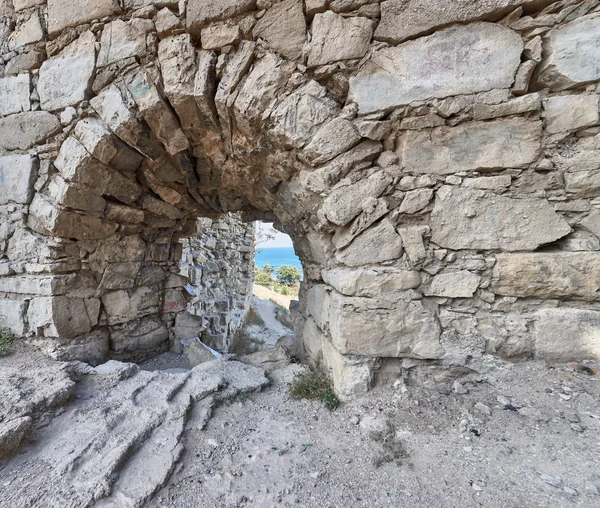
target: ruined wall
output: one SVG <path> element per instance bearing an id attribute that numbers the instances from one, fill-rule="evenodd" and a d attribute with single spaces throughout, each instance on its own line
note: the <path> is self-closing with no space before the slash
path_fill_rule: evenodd
<path id="1" fill-rule="evenodd" d="M 500 0 L 439 2 L 435 0 L 251 0 L 125 1 L 1 0 L 0 157 L 0 305 L 8 326 L 63 356 L 98 360 L 110 356 L 139 358 L 163 348 L 184 305 L 184 278 L 179 276 L 180 239 L 193 231 L 197 217 L 215 217 L 234 210 L 277 222 L 292 238 L 306 275 L 296 333 L 307 360 L 331 370 L 338 393 L 345 398 L 368 390 L 379 368 L 425 360 L 482 369 L 492 357 L 565 359 L 600 356 L 600 315 L 598 285 L 600 238 L 599 120 L 598 107 L 600 8 L 596 0 Z"/>
<path id="2" fill-rule="evenodd" d="M 229 214 L 215 220 L 206 218 L 198 220 L 196 233 L 183 240 L 183 254 L 180 273 L 189 280 L 188 290 L 191 294 L 191 300 L 188 304 L 187 313 L 178 314 L 176 321 L 176 336 L 184 338 L 200 337 L 204 343 L 220 351 L 227 351 L 237 329 L 242 325 L 250 304 L 252 293 L 254 262 L 255 228 L 254 223 L 243 222 L 239 214 Z"/>

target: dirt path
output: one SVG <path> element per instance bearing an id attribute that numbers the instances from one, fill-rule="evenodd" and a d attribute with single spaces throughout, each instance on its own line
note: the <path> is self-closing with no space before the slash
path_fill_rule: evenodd
<path id="1" fill-rule="evenodd" d="M 284 307 L 287 309 L 289 309 L 290 302 L 296 298 L 289 296 L 283 295 L 279 293 L 272 291 L 268 288 L 261 286 L 257 284 L 253 284 L 253 295 L 265 300 L 271 300 Z"/>
<path id="2" fill-rule="evenodd" d="M 258 323 L 250 324 L 246 327 L 247 333 L 256 341 L 264 343 L 260 349 L 270 348 L 274 347 L 277 342 L 281 337 L 293 334 L 293 331 L 282 323 L 277 317 L 278 305 L 272 301 L 258 296 L 253 296 L 251 303 L 253 309 L 262 322 Z M 278 312 L 282 312 L 281 308 Z"/>

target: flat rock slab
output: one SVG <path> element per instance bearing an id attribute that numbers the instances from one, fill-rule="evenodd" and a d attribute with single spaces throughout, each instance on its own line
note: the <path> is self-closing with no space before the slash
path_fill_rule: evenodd
<path id="1" fill-rule="evenodd" d="M 72 27 L 84 24 L 87 22 L 115 14 L 120 11 L 119 2 L 116 0 L 81 0 L 74 2 L 71 0 L 53 0 L 48 3 L 48 31 L 51 36 L 55 36 L 68 27 Z"/>
<path id="2" fill-rule="evenodd" d="M 454 95 L 477 93 L 494 89 L 508 88 L 512 85 L 524 45 L 518 34 L 505 27 L 488 23 L 475 23 L 467 26 L 456 26 L 399 46 L 385 48 L 375 52 L 358 75 L 350 79 L 349 97 L 357 103 L 361 114 L 390 110 L 396 107 L 431 98 L 442 98 Z"/>
<path id="3" fill-rule="evenodd" d="M 514 199 L 497 196 L 489 196 L 483 191 L 470 190 L 444 186 L 437 193 L 437 198 L 432 214 L 431 226 L 433 242 L 442 247 L 456 250 L 465 249 L 517 251 L 527 251 L 534 250 L 541 245 L 553 242 L 571 233 L 571 228 L 567 222 L 555 212 L 554 207 L 544 199 Z"/>

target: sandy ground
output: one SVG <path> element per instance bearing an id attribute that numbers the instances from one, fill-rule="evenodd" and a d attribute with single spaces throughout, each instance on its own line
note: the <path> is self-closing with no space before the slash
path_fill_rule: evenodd
<path id="1" fill-rule="evenodd" d="M 545 507 L 600 507 L 600 377 L 581 373 L 568 366 L 549 368 L 542 363 L 506 364 L 478 381 L 454 384 L 433 382 L 434 371 L 421 373 L 419 382 L 413 377 L 377 388 L 373 393 L 330 412 L 318 402 L 291 399 L 286 384 L 277 383 L 261 393 L 217 408 L 205 431 L 193 430 L 186 434 L 186 451 L 177 472 L 147 506 L 196 507 L 268 507 L 277 506 L 326 507 Z M 397 460 L 385 462 L 386 452 L 391 460 L 397 450 Z"/>
<path id="2" fill-rule="evenodd" d="M 293 330 L 286 326 L 277 318 L 276 313 L 278 309 L 278 305 L 283 306 L 280 302 L 274 303 L 275 297 L 287 298 L 263 287 L 255 285 L 254 294 L 252 298 L 251 305 L 255 312 L 262 320 L 263 324 L 252 324 L 246 327 L 246 331 L 253 339 L 262 344 L 261 349 L 266 349 L 274 347 L 277 342 L 281 337 L 286 336 L 293 335 Z M 285 305 L 285 309 L 289 308 Z"/>
<path id="3" fill-rule="evenodd" d="M 271 300 L 284 307 L 287 309 L 289 309 L 290 302 L 296 298 L 290 296 L 286 296 L 276 292 L 272 291 L 268 288 L 261 286 L 257 284 L 253 284 L 253 295 L 265 300 Z"/>

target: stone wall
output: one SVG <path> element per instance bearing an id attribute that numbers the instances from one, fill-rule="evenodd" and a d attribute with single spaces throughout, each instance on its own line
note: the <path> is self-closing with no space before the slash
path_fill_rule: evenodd
<path id="1" fill-rule="evenodd" d="M 255 228 L 253 222 L 247 223 L 242 221 L 239 214 L 228 214 L 216 220 L 207 218 L 199 219 L 197 233 L 182 240 L 184 247 L 180 273 L 189 280 L 188 290 L 193 294 L 186 312 L 178 315 L 176 322 L 176 335 L 182 338 L 200 337 L 204 343 L 220 351 L 227 351 L 236 332 L 243 322 L 250 305 L 253 283 Z"/>
<path id="2" fill-rule="evenodd" d="M 600 9 L 597 0 L 455 0 L 280 0 L 100 0 L 88 1 L 0 0 L 0 256 L 0 313 L 13 330 L 35 337 L 56 355 L 96 360 L 110 355 L 138 358 L 162 349 L 186 300 L 179 271 L 180 238 L 194 230 L 197 217 L 214 217 L 233 211 L 276 222 L 292 237 L 306 277 L 296 322 L 298 340 L 307 360 L 331 371 L 338 394 L 346 398 L 368 390 L 380 369 L 428 360 L 482 370 L 494 356 L 559 360 L 600 356 L 600 310 L 597 273 L 600 269 L 599 85 Z"/>

